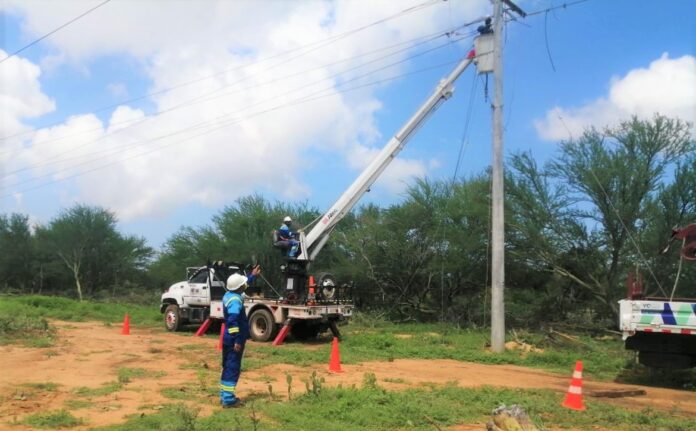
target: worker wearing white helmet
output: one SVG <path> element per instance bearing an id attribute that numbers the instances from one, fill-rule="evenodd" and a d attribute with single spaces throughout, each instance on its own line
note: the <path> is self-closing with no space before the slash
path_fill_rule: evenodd
<path id="1" fill-rule="evenodd" d="M 223 408 L 234 407 L 241 404 L 241 400 L 236 395 L 236 387 L 240 376 L 242 359 L 246 341 L 249 337 L 249 325 L 243 302 L 242 294 L 246 288 L 260 272 L 260 267 L 256 266 L 248 277 L 244 275 L 236 273 L 229 276 L 226 283 L 227 291 L 223 297 L 223 313 L 225 321 L 225 329 L 223 337 L 222 370 L 220 385 L 220 397 Z"/>
<path id="2" fill-rule="evenodd" d="M 275 245 L 279 247 L 288 249 L 287 256 L 291 258 L 296 258 L 299 251 L 299 247 L 300 243 L 297 240 L 297 234 L 291 230 L 292 220 L 290 216 L 286 216 L 283 220 L 283 223 L 277 232 L 278 240 Z"/>

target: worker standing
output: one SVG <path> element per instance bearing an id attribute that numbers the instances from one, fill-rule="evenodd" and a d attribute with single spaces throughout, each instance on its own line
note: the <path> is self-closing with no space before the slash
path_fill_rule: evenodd
<path id="1" fill-rule="evenodd" d="M 225 331 L 223 336 L 222 357 L 222 370 L 220 384 L 220 400 L 223 408 L 234 407 L 241 405 L 241 400 L 236 397 L 236 387 L 240 376 L 242 359 L 244 352 L 246 340 L 250 337 L 249 330 L 249 325 L 243 302 L 242 294 L 248 285 L 260 272 L 260 267 L 256 266 L 248 277 L 241 274 L 233 274 L 228 277 L 226 284 L 227 291 L 223 297 L 223 310 L 225 325 Z"/>

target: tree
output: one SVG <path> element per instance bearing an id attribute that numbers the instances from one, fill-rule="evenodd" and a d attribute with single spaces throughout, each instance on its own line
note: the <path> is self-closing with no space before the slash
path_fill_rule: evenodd
<path id="1" fill-rule="evenodd" d="M 520 157 L 513 159 L 514 176 L 512 196 L 521 212 L 523 223 L 518 227 L 539 264 L 547 265 L 557 274 L 572 281 L 612 311 L 617 312 L 616 300 L 620 293 L 620 279 L 639 251 L 637 238 L 647 222 L 649 204 L 664 182 L 666 173 L 683 157 L 694 152 L 694 143 L 689 134 L 689 124 L 657 115 L 651 120 L 632 119 L 602 133 L 594 129 L 587 130 L 581 138 L 561 143 L 560 152 L 543 171 L 537 169 L 530 158 Z"/>
<path id="2" fill-rule="evenodd" d="M 281 252 L 272 246 L 272 232 L 279 227 L 284 216 L 291 215 L 297 227 L 301 227 L 316 219 L 319 214 L 317 210 L 309 208 L 306 204 L 285 204 L 278 202 L 272 204 L 259 195 L 251 195 L 239 199 L 232 205 L 225 208 L 213 218 L 212 225 L 198 228 L 184 227 L 167 240 L 163 251 L 152 268 L 162 283 L 169 283 L 179 278 L 186 266 L 202 266 L 209 260 L 222 260 L 234 262 L 260 264 L 264 270 L 264 278 L 274 286 L 279 286 L 281 279 L 279 271 L 274 270 L 284 261 Z M 331 255 L 328 250 L 321 255 Z M 319 260 L 316 266 L 320 266 L 323 260 Z"/>
<path id="3" fill-rule="evenodd" d="M 34 268 L 36 255 L 28 220 L 28 216 L 19 214 L 11 214 L 9 217 L 5 215 L 0 215 L 0 250 L 4 250 L 0 255 L 0 279 L 4 280 L 5 287 L 14 287 L 24 293 L 34 280 L 35 276 Z"/>
<path id="4" fill-rule="evenodd" d="M 104 289 L 119 282 L 119 273 L 122 279 L 133 276 L 128 271 L 142 271 L 152 252 L 143 239 L 134 237 L 124 237 L 116 229 L 117 220 L 114 214 L 102 208 L 77 205 L 62 212 L 46 226 L 37 228 L 37 239 L 43 249 L 49 263 L 56 260 L 61 264 L 74 284 L 78 298 L 82 301 L 84 295 L 93 295 L 98 288 Z"/>
<path id="5" fill-rule="evenodd" d="M 647 206 L 647 216 L 645 224 L 645 231 L 641 236 L 641 249 L 645 250 L 646 257 L 652 269 L 648 283 L 660 283 L 668 293 L 684 297 L 696 297 L 696 265 L 692 263 L 681 264 L 680 250 L 683 244 L 675 243 L 666 253 L 658 252 L 664 249 L 673 228 L 685 226 L 692 223 L 696 223 L 696 153 L 678 162 L 673 174 L 673 181 L 659 186 L 656 194 L 650 200 Z"/>

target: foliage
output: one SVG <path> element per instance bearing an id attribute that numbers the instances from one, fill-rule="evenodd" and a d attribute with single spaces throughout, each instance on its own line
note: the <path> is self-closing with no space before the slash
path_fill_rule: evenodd
<path id="1" fill-rule="evenodd" d="M 75 417 L 65 410 L 59 410 L 57 411 L 37 413 L 27 417 L 22 421 L 27 425 L 38 428 L 46 428 L 50 429 L 75 427 L 84 424 L 83 420 Z"/>
<path id="2" fill-rule="evenodd" d="M 54 332 L 45 318 L 32 318 L 22 314 L 14 312 L 8 313 L 5 307 L 0 306 L 0 345 L 12 343 L 22 340 L 26 343 L 41 341 L 43 345 L 40 347 L 47 347 L 53 344 Z M 35 343 L 33 347 L 39 347 Z"/>
<path id="3" fill-rule="evenodd" d="M 696 146 L 687 123 L 657 115 L 649 120 L 631 119 L 602 132 L 590 127 L 582 136 L 560 143 L 557 153 L 540 167 L 531 153 L 514 154 L 509 160 L 506 181 L 506 325 L 516 328 L 559 326 L 592 331 L 615 326 L 617 302 L 624 294 L 623 281 L 629 272 L 643 272 L 648 293 L 664 296 L 696 297 L 696 266 L 679 260 L 680 243 L 661 254 L 674 227 L 696 222 Z M 408 189 L 402 201 L 385 208 L 372 204 L 356 208 L 340 222 L 312 267 L 312 272 L 330 271 L 342 285 L 341 292 L 350 291 L 358 309 L 370 314 L 375 321 L 420 322 L 448 322 L 459 327 L 478 328 L 488 326 L 490 302 L 489 265 L 490 173 L 486 171 L 450 182 L 417 180 Z M 118 233 L 116 216 L 106 209 L 76 205 L 63 211 L 46 225 L 32 227 L 24 214 L 0 215 L 0 249 L 13 251 L 0 253 L 0 288 L 6 292 L 41 293 L 145 303 L 156 309 L 159 291 L 184 278 L 187 267 L 204 265 L 209 259 L 262 265 L 263 275 L 247 293 L 263 290 L 268 297 L 280 293 L 282 253 L 271 245 L 271 235 L 286 214 L 293 217 L 296 229 L 308 230 L 322 213 L 306 203 L 270 202 L 260 195 L 242 197 L 216 214 L 209 225 L 197 227 L 184 226 L 170 237 L 156 257 L 143 239 Z"/>
<path id="4" fill-rule="evenodd" d="M 277 291 L 280 281 L 280 276 L 276 270 L 283 261 L 281 251 L 272 247 L 272 232 L 280 226 L 284 216 L 291 215 L 297 228 L 304 226 L 314 220 L 319 214 L 317 210 L 311 208 L 305 203 L 290 205 L 278 202 L 272 204 L 258 194 L 238 199 L 235 204 L 225 208 L 213 218 L 212 225 L 198 228 L 184 227 L 167 240 L 157 261 L 151 266 L 150 270 L 159 287 L 164 287 L 183 278 L 185 267 L 203 266 L 208 261 L 221 260 L 246 264 L 259 264 L 264 270 L 264 276 Z M 258 281 L 257 289 L 267 289 L 270 287 L 263 281 Z"/>
<path id="5" fill-rule="evenodd" d="M 157 307 L 115 303 L 78 301 L 72 299 L 54 296 L 46 296 L 31 295 L 27 296 L 0 296 L 0 344 L 22 342 L 38 347 L 47 347 L 52 345 L 55 331 L 46 319 L 58 319 L 66 321 L 79 321 L 96 320 L 108 323 L 115 323 L 122 322 L 125 314 L 129 313 L 132 325 L 149 326 L 161 326 L 161 316 Z M 39 341 L 43 345 L 36 345 Z"/>
<path id="6" fill-rule="evenodd" d="M 0 278 L 4 284 L 4 290 L 25 293 L 56 293 L 68 296 L 75 296 L 81 300 L 84 296 L 93 297 L 107 293 L 114 298 L 118 290 L 125 285 L 138 287 L 146 283 L 145 268 L 153 252 L 143 238 L 122 235 L 116 228 L 117 221 L 112 212 L 96 207 L 76 205 L 62 212 L 45 226 L 30 227 L 28 217 L 16 214 L 8 216 L 0 215 L 0 249 L 13 251 L 0 254 Z M 68 290 L 68 286 L 73 286 L 74 290 Z"/>
<path id="7" fill-rule="evenodd" d="M 627 273 L 639 265 L 655 275 L 654 267 L 662 266 L 661 279 L 655 277 L 651 280 L 653 292 L 668 296 L 663 286 L 675 265 L 657 257 L 658 242 L 667 240 L 671 231 L 670 226 L 658 220 L 670 213 L 665 221 L 685 224 L 696 221 L 696 213 L 692 202 L 695 171 L 693 161 L 696 145 L 690 136 L 688 124 L 657 115 L 652 120 L 642 121 L 634 118 L 601 133 L 594 129 L 587 130 L 582 137 L 562 143 L 559 154 L 543 168 L 539 168 L 530 154 L 518 154 L 512 160 L 513 174 L 508 178 L 509 201 L 514 214 L 511 236 L 512 254 L 526 260 L 527 267 L 548 272 L 553 276 L 545 286 L 552 287 L 556 298 L 571 298 L 570 304 L 556 303 L 561 311 L 581 303 L 595 307 L 605 316 L 617 313 L 617 300 L 623 295 L 622 283 Z M 671 182 L 667 174 L 672 168 L 676 170 Z"/>
<path id="8" fill-rule="evenodd" d="M 306 394 L 287 402 L 278 402 L 268 399 L 255 400 L 253 415 L 249 406 L 240 409 L 216 411 L 210 416 L 203 418 L 187 415 L 194 420 L 188 423 L 189 428 L 180 428 L 184 422 L 176 413 L 177 406 L 169 406 L 155 414 L 132 416 L 126 424 L 99 428 L 100 431 L 190 429 L 202 431 L 225 430 L 254 430 L 259 415 L 263 419 L 261 430 L 339 429 L 349 431 L 413 429 L 418 430 L 432 430 L 434 426 L 444 429 L 462 423 L 480 423 L 488 419 L 491 411 L 502 403 L 522 405 L 539 427 L 554 427 L 559 426 L 590 430 L 598 427 L 619 430 L 672 430 L 676 431 L 692 429 L 696 424 L 695 420 L 649 410 L 633 411 L 600 402 L 587 401 L 588 410 L 581 414 L 558 407 L 563 395 L 552 391 L 481 388 L 462 388 L 451 385 L 432 389 L 422 388 L 399 392 L 388 392 L 376 386 L 360 388 L 326 388 L 316 394 Z"/>

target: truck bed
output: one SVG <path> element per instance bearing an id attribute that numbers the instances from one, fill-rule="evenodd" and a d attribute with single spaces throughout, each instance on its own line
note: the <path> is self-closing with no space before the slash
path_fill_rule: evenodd
<path id="1" fill-rule="evenodd" d="M 620 307 L 620 329 L 623 333 L 624 340 L 637 332 L 656 332 L 686 335 L 696 335 L 696 300 L 674 300 L 670 301 L 666 298 L 647 298 L 642 300 L 630 300 L 626 299 L 619 301 Z"/>

